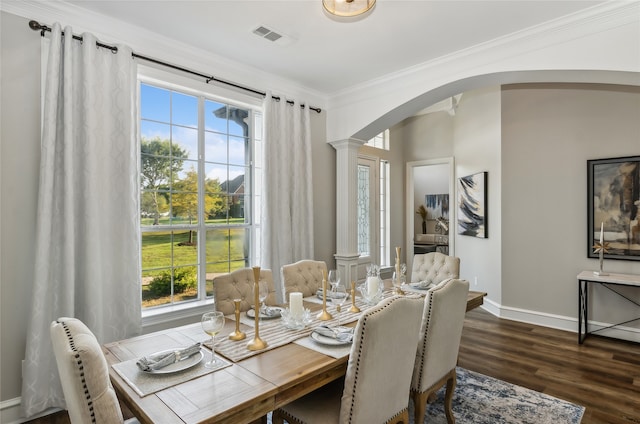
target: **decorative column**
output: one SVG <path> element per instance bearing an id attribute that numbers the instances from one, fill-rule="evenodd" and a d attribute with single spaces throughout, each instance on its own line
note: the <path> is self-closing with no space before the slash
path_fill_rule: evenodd
<path id="1" fill-rule="evenodd" d="M 350 283 L 357 280 L 357 268 L 359 255 L 357 247 L 357 176 L 358 154 L 359 148 L 366 142 L 353 138 L 330 142 L 336 150 L 336 252 L 335 256 L 337 269 L 341 278 L 345 283 L 345 287 L 350 287 Z"/>

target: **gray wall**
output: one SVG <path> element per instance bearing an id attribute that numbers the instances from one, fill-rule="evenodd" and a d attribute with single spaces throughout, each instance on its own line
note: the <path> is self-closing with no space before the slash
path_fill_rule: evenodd
<path id="1" fill-rule="evenodd" d="M 0 305 L 1 309 L 0 360 L 0 400 L 7 400 L 20 395 L 21 385 L 21 362 L 24 356 L 25 337 L 31 303 L 30 299 L 33 276 L 33 263 L 40 145 L 40 37 L 27 27 L 27 20 L 1 12 L 1 83 L 0 196 L 1 200 L 0 241 Z"/>
<path id="2" fill-rule="evenodd" d="M 631 86 L 570 84 L 523 84 L 487 88 L 464 93 L 454 117 L 442 112 L 410 118 L 392 128 L 392 140 L 404 143 L 404 161 L 412 161 L 455 156 L 456 177 L 488 170 L 489 192 L 489 239 L 455 235 L 455 254 L 461 258 L 461 277 L 470 280 L 472 289 L 487 291 L 486 307 L 504 316 L 577 331 L 577 274 L 583 270 L 595 270 L 598 266 L 597 259 L 586 259 L 587 228 L 586 163 L 587 159 L 640 155 L 640 88 Z M 624 321 L 635 310 L 628 304 L 597 288 L 590 299 L 593 319 L 607 323 Z M 640 262 L 607 260 L 604 267 L 611 272 L 640 274 Z M 640 301 L 640 290 L 626 290 L 625 295 Z"/>
<path id="3" fill-rule="evenodd" d="M 40 46 L 41 40 L 38 34 L 29 29 L 28 20 L 2 11 L 1 16 L 1 104 L 2 108 L 0 149 L 1 219 L 0 289 L 1 315 L 0 354 L 0 402 L 19 397 L 21 392 L 21 362 L 24 357 L 33 275 L 33 263 L 39 160 L 40 132 Z M 335 239 L 335 151 L 326 141 L 326 113 L 311 113 L 312 150 L 313 148 L 315 257 L 334 267 Z M 145 330 L 157 329 L 152 327 Z"/>
<path id="4" fill-rule="evenodd" d="M 503 279 L 502 286 L 503 304 L 516 308 L 574 317 L 578 315 L 576 275 L 583 270 L 598 269 L 598 260 L 586 258 L 587 231 L 586 160 L 591 159 L 640 155 L 640 88 L 614 85 L 507 85 L 502 92 L 502 175 Z M 629 318 L 629 306 L 609 295 L 597 292 L 591 298 L 595 320 L 618 322 Z M 610 271 L 640 274 L 640 262 L 605 260 L 605 268 Z M 640 292 L 628 293 L 640 300 Z"/>

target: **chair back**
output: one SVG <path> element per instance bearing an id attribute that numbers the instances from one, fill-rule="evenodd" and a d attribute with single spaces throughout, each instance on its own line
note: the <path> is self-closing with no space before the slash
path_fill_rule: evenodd
<path id="1" fill-rule="evenodd" d="M 315 295 L 320 288 L 322 288 L 322 283 L 327 271 L 327 267 L 325 261 L 306 260 L 302 260 L 295 263 L 282 266 L 281 270 L 285 293 L 285 301 L 288 301 L 288 295 L 292 292 L 301 292 L 304 297 Z"/>
<path id="2" fill-rule="evenodd" d="M 95 336 L 80 320 L 73 318 L 59 318 L 50 325 L 50 334 L 57 365 L 70 420 L 72 424 L 99 423 L 123 423 L 123 417 L 117 397 L 109 378 L 108 365 L 100 346 Z"/>
<path id="3" fill-rule="evenodd" d="M 240 311 L 243 312 L 252 308 L 254 301 L 254 288 L 255 286 L 253 268 L 243 268 L 224 274 L 213 277 L 213 287 L 216 310 L 222 312 L 226 315 L 233 314 L 235 310 L 234 299 L 240 299 Z M 260 269 L 260 281 L 266 281 L 269 288 L 269 293 L 265 301 L 266 305 L 273 305 L 277 304 L 272 272 L 270 269 Z"/>
<path id="4" fill-rule="evenodd" d="M 439 252 L 429 252 L 431 253 L 419 254 L 414 255 L 411 277 L 411 282 L 417 282 L 426 281 L 430 283 L 437 284 L 449 278 L 459 278 L 460 258 L 446 255 Z"/>
<path id="5" fill-rule="evenodd" d="M 340 412 L 340 423 L 363 423 L 386 422 L 408 408 L 410 382 L 416 353 L 423 302 L 421 297 L 391 297 L 365 311 L 357 323 L 346 373 Z"/>
<path id="6" fill-rule="evenodd" d="M 412 391 L 423 392 L 440 380 L 449 372 L 456 367 L 466 308 L 469 286 L 468 280 L 450 279 L 439 284 L 428 291 L 425 298 L 417 353 L 411 386 Z"/>

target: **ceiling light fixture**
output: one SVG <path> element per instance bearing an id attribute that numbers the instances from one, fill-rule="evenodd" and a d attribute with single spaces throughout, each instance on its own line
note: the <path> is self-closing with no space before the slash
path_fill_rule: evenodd
<path id="1" fill-rule="evenodd" d="M 323 8 L 328 14 L 342 18 L 351 18 L 358 17 L 372 10 L 375 6 L 376 0 L 322 0 Z"/>

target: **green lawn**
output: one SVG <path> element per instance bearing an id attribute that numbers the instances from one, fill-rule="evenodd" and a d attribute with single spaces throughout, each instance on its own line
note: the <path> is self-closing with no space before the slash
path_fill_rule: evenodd
<path id="1" fill-rule="evenodd" d="M 197 249 L 197 236 L 194 231 L 191 245 L 189 241 L 189 230 L 175 230 L 173 231 L 166 231 L 142 233 L 142 289 L 143 307 L 171 303 L 171 296 L 159 297 L 151 295 L 146 285 L 164 270 L 171 267 L 196 267 L 198 262 Z M 207 293 L 212 294 L 212 287 L 210 274 L 224 273 L 246 266 L 245 257 L 249 254 L 244 252 L 245 238 L 249 236 L 249 230 L 244 228 L 207 229 L 206 251 Z M 174 296 L 173 302 L 190 299 L 197 298 L 197 292 L 190 291 Z"/>

